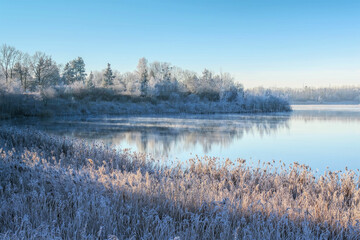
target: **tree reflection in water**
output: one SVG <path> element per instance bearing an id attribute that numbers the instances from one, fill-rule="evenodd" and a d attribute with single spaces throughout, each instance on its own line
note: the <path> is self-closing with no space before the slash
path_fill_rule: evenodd
<path id="1" fill-rule="evenodd" d="M 360 105 L 334 106 L 295 106 L 293 113 L 281 114 L 253 115 L 226 114 L 220 115 L 135 116 L 90 117 L 82 118 L 42 119 L 10 120 L 7 124 L 29 126 L 58 135 L 74 137 L 91 141 L 98 140 L 118 149 L 129 148 L 133 151 L 149 154 L 159 160 L 164 160 L 170 163 L 177 158 L 185 161 L 197 154 L 200 158 L 205 155 L 213 157 L 236 159 L 240 157 L 253 162 L 279 160 L 290 163 L 295 161 L 310 165 L 316 169 L 325 169 L 329 166 L 339 170 L 345 166 L 357 168 L 358 164 L 359 149 L 355 143 L 359 141 L 360 127 Z"/>
<path id="2" fill-rule="evenodd" d="M 261 136 L 275 134 L 280 129 L 289 128 L 290 114 L 258 115 L 237 115 L 190 115 L 166 117 L 151 116 L 137 117 L 128 116 L 126 117 L 93 117 L 78 119 L 68 118 L 53 120 L 42 120 L 34 119 L 25 123 L 21 121 L 15 122 L 22 125 L 31 125 L 34 127 L 56 135 L 67 136 L 90 140 L 99 140 L 105 143 L 114 146 L 120 146 L 125 142 L 129 145 L 136 146 L 138 152 L 150 152 L 156 156 L 167 156 L 171 149 L 176 148 L 182 148 L 179 150 L 191 152 L 195 145 L 201 146 L 203 153 L 207 154 L 212 148 L 214 144 L 225 147 L 234 141 L 242 138 L 244 134 L 258 134 Z"/>

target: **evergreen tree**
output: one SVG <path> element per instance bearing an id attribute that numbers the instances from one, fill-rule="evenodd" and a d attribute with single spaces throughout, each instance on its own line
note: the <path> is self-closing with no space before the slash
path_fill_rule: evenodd
<path id="1" fill-rule="evenodd" d="M 106 67 L 103 77 L 104 75 L 104 86 L 108 86 L 113 85 L 113 80 L 115 77 L 113 74 L 110 64 L 111 63 L 108 63 L 107 68 Z"/>
<path id="2" fill-rule="evenodd" d="M 141 75 L 141 80 L 140 78 L 141 86 L 141 96 L 145 96 L 147 95 L 148 83 L 148 76 L 146 68 L 143 73 Z"/>
<path id="3" fill-rule="evenodd" d="M 74 82 L 75 81 L 75 77 L 74 68 L 72 66 L 71 62 L 67 62 L 65 66 L 63 72 L 63 76 L 65 84 L 70 84 Z"/>
<path id="4" fill-rule="evenodd" d="M 141 86 L 140 87 L 141 96 L 146 96 L 147 94 L 149 78 L 148 75 L 148 68 L 147 64 L 148 62 L 146 58 L 140 58 L 138 63 L 137 70 L 138 74 L 139 74 Z"/>
<path id="5" fill-rule="evenodd" d="M 80 57 L 77 58 L 67 63 L 66 64 L 64 68 L 63 77 L 65 79 L 65 83 L 68 84 L 74 83 L 76 81 L 82 81 L 84 84 L 86 77 L 85 68 L 85 64 L 82 58 Z"/>
<path id="6" fill-rule="evenodd" d="M 74 69 L 74 73 L 75 81 L 80 81 L 85 82 L 86 76 L 87 74 L 85 72 L 85 64 L 82 58 L 80 57 L 78 57 L 78 58 L 72 61 L 72 68 Z"/>
<path id="7" fill-rule="evenodd" d="M 94 82 L 94 76 L 92 72 L 91 72 L 87 80 L 87 87 L 91 89 L 93 89 L 95 86 L 93 80 Z"/>

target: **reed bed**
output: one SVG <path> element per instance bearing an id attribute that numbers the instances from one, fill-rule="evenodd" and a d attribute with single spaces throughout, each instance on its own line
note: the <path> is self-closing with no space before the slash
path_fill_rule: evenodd
<path id="1" fill-rule="evenodd" d="M 234 162 L 228 160 L 220 162 L 216 159 L 207 157 L 190 159 L 188 163 L 169 167 L 158 162 L 143 154 L 133 153 L 126 150 L 119 152 L 100 144 L 88 144 L 82 141 L 49 135 L 38 131 L 9 127 L 0 127 L 0 238 L 5 239 L 212 239 L 358 239 L 360 235 L 360 207 L 359 172 L 351 170 L 332 172 L 328 171 L 321 176 L 314 175 L 309 167 L 295 163 L 289 166 L 278 163 L 266 163 L 257 168 L 248 166 L 241 158 Z"/>

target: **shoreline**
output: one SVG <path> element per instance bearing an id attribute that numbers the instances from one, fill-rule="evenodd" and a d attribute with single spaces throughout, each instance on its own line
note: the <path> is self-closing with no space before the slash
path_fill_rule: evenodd
<path id="1" fill-rule="evenodd" d="M 282 112 L 291 112 L 291 107 L 287 102 L 275 97 L 262 98 L 258 97 L 252 98 L 242 103 L 236 102 L 225 102 L 203 101 L 196 102 L 182 101 L 155 101 L 157 102 L 135 100 L 129 101 L 90 101 L 85 99 L 79 100 L 72 100 L 61 98 L 56 98 L 42 99 L 39 95 L 12 94 L 0 95 L 0 119 L 15 117 L 28 117 L 32 116 L 43 117 L 48 117 L 76 115 L 82 116 L 91 115 L 136 115 L 159 114 L 218 114 L 259 113 Z"/>

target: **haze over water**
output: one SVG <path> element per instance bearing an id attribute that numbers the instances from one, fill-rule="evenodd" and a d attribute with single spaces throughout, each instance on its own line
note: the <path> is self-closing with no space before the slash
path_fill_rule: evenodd
<path id="1" fill-rule="evenodd" d="M 196 156 L 208 156 L 234 160 L 241 158 L 254 163 L 280 160 L 288 164 L 295 162 L 308 165 L 314 170 L 325 171 L 328 166 L 330 170 L 343 170 L 347 167 L 356 170 L 359 166 L 360 150 L 359 146 L 360 138 L 360 105 L 294 105 L 292 113 L 249 115 L 238 115 L 234 114 L 214 115 L 150 116 L 120 116 L 41 120 L 37 119 L 23 121 L 19 120 L 15 124 L 24 125 L 30 125 L 45 131 L 59 135 L 69 136 L 92 141 L 99 140 L 111 145 L 117 149 L 128 148 L 132 151 L 147 153 L 170 163 L 177 160 L 185 161 Z"/>

